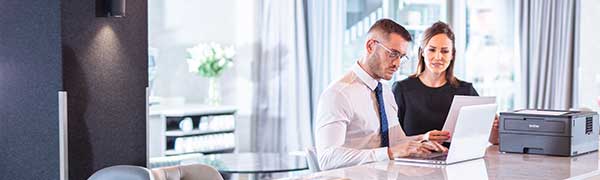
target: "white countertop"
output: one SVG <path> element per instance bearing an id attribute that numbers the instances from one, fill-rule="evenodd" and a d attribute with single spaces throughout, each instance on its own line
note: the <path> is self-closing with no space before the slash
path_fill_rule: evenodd
<path id="1" fill-rule="evenodd" d="M 568 178 L 579 179 L 600 179 L 599 160 L 597 151 L 595 152 L 573 157 L 564 157 L 537 155 L 504 153 L 500 153 L 497 146 L 490 146 L 487 150 L 485 158 L 449 165 L 431 165 L 399 162 L 393 161 L 385 161 L 321 172 L 287 179 L 323 179 L 332 180 L 336 179 L 377 180 L 402 179 L 419 179 L 428 180 L 443 179 L 447 180 L 460 179 L 564 179 Z"/>

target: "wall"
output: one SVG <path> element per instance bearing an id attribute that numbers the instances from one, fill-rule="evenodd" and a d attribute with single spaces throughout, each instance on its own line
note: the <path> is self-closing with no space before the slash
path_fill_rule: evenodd
<path id="1" fill-rule="evenodd" d="M 59 179 L 58 124 L 58 91 L 65 89 L 68 93 L 69 143 L 69 165 L 70 179 L 86 179 L 95 171 L 105 167 L 119 164 L 146 165 L 146 156 L 145 89 L 147 82 L 147 2 L 129 0 L 127 4 L 127 17 L 119 19 L 96 17 L 97 5 L 102 4 L 103 0 L 2 0 L 0 8 L 0 87 L 0 153 L 0 179 Z"/>
<path id="2" fill-rule="evenodd" d="M 147 84 L 147 26 L 147 2 L 139 0 L 127 0 L 126 18 L 116 18 L 96 17 L 98 3 L 103 0 L 62 0 L 61 7 L 62 47 L 64 75 L 64 87 L 68 94 L 69 144 L 69 179 L 86 179 L 94 172 L 105 167 L 122 164 L 146 166 L 146 141 L 145 88 Z"/>
<path id="3" fill-rule="evenodd" d="M 58 134 L 58 91 L 62 89 L 61 73 L 60 36 L 60 0 L 1 0 L 0 5 L 0 156 L 0 179 L 32 179 L 42 177 L 46 179 L 59 179 Z"/>
<path id="4" fill-rule="evenodd" d="M 186 61 L 186 49 L 200 43 L 215 42 L 225 45 L 234 45 L 236 49 L 236 56 L 234 60 L 234 65 L 223 73 L 219 81 L 223 104 L 238 106 L 236 130 L 236 137 L 237 151 L 241 152 L 250 151 L 250 112 L 252 96 L 251 69 L 251 63 L 256 54 L 255 49 L 258 35 L 256 33 L 256 0 L 231 0 L 215 1 L 193 0 L 149 0 L 149 45 L 158 50 L 157 71 L 153 95 L 166 98 L 181 97 L 185 99 L 186 103 L 203 103 L 207 93 L 208 82 L 206 78 L 190 73 Z"/>
<path id="5" fill-rule="evenodd" d="M 187 102 L 196 102 L 201 103 L 207 95 L 207 90 L 208 80 L 195 74 L 189 72 L 187 64 L 185 60 L 187 55 L 186 48 L 190 48 L 199 43 L 215 42 L 224 45 L 235 45 L 235 17 L 234 0 L 211 1 L 195 0 L 149 0 L 149 43 L 151 47 L 158 49 L 157 68 L 157 78 L 154 83 L 154 91 L 153 95 L 164 97 L 174 97 L 179 96 L 185 98 Z M 235 78 L 235 71 L 229 69 L 224 72 L 220 81 L 222 94 L 227 94 L 232 93 L 227 84 Z M 231 104 L 227 96 L 223 96 L 223 101 Z"/>

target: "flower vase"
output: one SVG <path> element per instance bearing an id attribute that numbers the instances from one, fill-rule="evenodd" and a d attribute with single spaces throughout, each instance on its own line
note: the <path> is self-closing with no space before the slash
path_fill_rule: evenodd
<path id="1" fill-rule="evenodd" d="M 220 97 L 219 89 L 218 78 L 216 77 L 209 77 L 208 96 L 206 100 L 206 104 L 211 105 L 219 105 L 221 100 Z"/>

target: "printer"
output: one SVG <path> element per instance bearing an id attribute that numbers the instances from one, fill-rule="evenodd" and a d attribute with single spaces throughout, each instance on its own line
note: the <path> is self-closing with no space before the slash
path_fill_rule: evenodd
<path id="1" fill-rule="evenodd" d="M 587 111 L 571 111 L 543 110 L 525 109 L 508 112 L 501 112 L 499 126 L 499 148 L 501 152 L 536 154 L 563 156 L 573 156 L 599 150 L 599 117 L 597 112 Z"/>

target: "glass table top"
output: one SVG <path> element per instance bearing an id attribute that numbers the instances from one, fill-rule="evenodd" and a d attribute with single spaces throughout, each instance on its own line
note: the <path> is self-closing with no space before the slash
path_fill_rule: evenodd
<path id="1" fill-rule="evenodd" d="M 222 173 L 271 173 L 295 171 L 308 169 L 308 165 L 304 156 L 297 155 L 293 155 L 286 153 L 226 153 L 224 154 L 220 154 L 206 155 L 199 158 L 182 161 L 181 164 L 193 164 L 197 163 L 206 164 L 214 167 Z"/>

